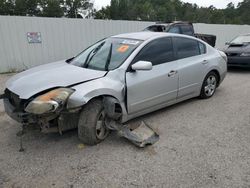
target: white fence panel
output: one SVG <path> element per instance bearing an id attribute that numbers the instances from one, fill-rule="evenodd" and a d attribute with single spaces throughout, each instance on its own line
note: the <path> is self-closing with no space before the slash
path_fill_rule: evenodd
<path id="1" fill-rule="evenodd" d="M 222 49 L 225 47 L 225 43 L 230 41 L 237 36 L 241 34 L 245 34 L 250 33 L 250 26 L 248 25 L 229 25 L 211 24 L 203 24 L 197 23 L 199 24 L 194 24 L 194 28 L 196 33 L 211 34 L 216 35 L 217 37 L 216 46 L 218 49 Z"/>
<path id="2" fill-rule="evenodd" d="M 120 33 L 140 31 L 154 22 L 124 21 L 114 21 L 104 20 L 82 19 L 54 18 L 29 17 L 9 16 L 0 16 L 0 73 L 14 71 L 20 71 L 35 66 L 68 58 L 74 56 L 93 43 L 105 37 Z M 203 24 L 194 24 L 196 33 L 213 34 L 217 36 L 217 48 L 223 49 L 225 42 L 229 41 L 236 36 L 243 33 L 250 33 L 250 26 Z M 41 43 L 29 43 L 27 39 L 27 32 L 41 32 Z"/>
<path id="3" fill-rule="evenodd" d="M 122 21 L 93 20 L 87 19 L 48 18 L 31 17 L 1 16 L 0 17 L 0 73 L 12 71 L 18 71 L 39 65 L 71 57 L 77 54 L 96 41 L 111 35 L 122 33 L 139 31 L 154 23 L 150 22 Z M 40 32 L 42 41 L 41 43 L 28 43 L 27 36 L 27 32 Z"/>

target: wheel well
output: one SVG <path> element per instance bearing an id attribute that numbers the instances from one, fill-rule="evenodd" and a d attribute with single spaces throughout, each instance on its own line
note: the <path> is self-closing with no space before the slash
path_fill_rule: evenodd
<path id="1" fill-rule="evenodd" d="M 102 96 L 98 96 L 93 98 L 88 101 L 88 103 L 93 100 L 101 100 L 103 102 L 104 108 L 107 114 L 114 119 L 118 119 L 122 116 L 123 112 L 122 107 L 118 99 L 110 95 L 100 95 Z"/>
<path id="2" fill-rule="evenodd" d="M 218 71 L 219 70 L 215 70 L 215 69 L 211 71 L 208 73 L 214 72 L 217 76 L 218 77 L 217 88 L 219 86 L 221 78 L 220 79 L 220 75 Z"/>
<path id="3" fill-rule="evenodd" d="M 119 104 L 121 107 L 119 100 L 115 97 L 111 95 L 101 95 L 99 96 L 98 96 L 91 98 L 88 102 L 95 99 L 103 100 L 105 98 L 114 98 Z"/>

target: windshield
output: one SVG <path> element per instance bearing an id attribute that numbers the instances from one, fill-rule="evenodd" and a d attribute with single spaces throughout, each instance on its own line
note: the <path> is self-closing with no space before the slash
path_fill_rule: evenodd
<path id="1" fill-rule="evenodd" d="M 109 38 L 102 40 L 91 46 L 84 51 L 76 57 L 70 62 L 70 64 L 81 67 L 86 68 L 97 70 L 107 71 L 112 70 L 117 68 L 124 63 L 124 62 L 129 56 L 141 43 L 141 41 L 132 39 L 112 38 Z"/>
<path id="2" fill-rule="evenodd" d="M 230 42 L 230 44 L 237 44 L 250 43 L 250 35 L 246 35 L 244 36 L 240 36 L 236 37 L 233 41 Z"/>

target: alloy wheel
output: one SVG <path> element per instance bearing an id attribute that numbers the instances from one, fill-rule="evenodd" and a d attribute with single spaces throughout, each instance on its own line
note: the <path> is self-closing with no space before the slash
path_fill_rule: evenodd
<path id="1" fill-rule="evenodd" d="M 216 89 L 217 83 L 216 77 L 214 75 L 210 75 L 207 79 L 206 81 L 206 85 L 204 89 L 205 91 L 206 96 L 207 96 L 209 97 L 213 95 Z"/>

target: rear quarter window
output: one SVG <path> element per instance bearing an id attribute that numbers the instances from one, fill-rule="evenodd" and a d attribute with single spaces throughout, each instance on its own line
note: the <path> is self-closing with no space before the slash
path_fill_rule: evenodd
<path id="1" fill-rule="evenodd" d="M 206 45 L 200 42 L 199 43 L 200 54 L 206 54 L 207 50 L 206 49 Z"/>

